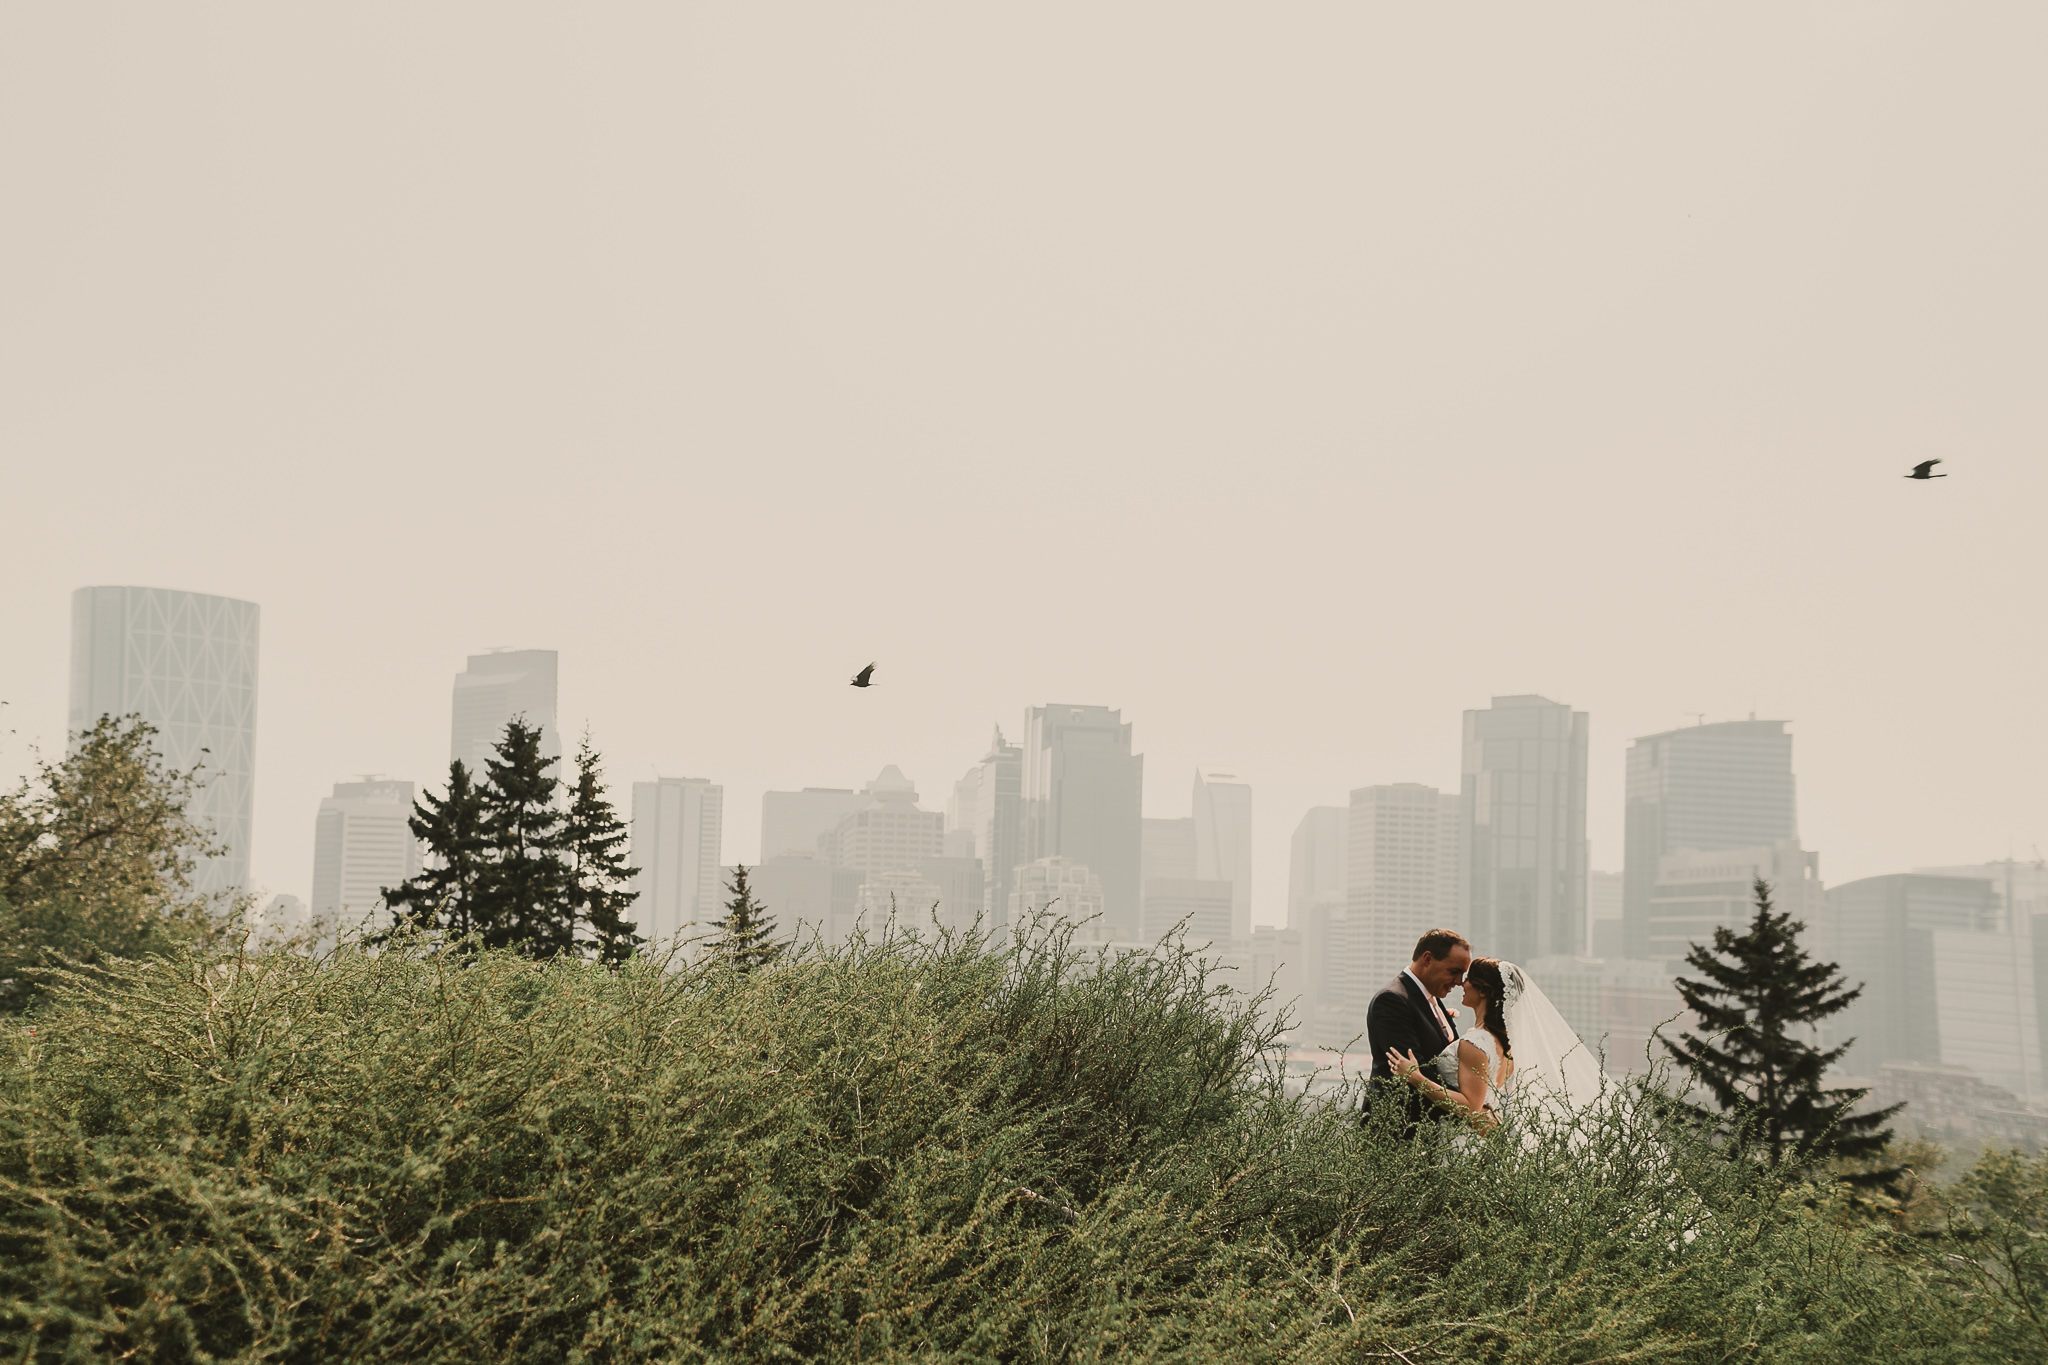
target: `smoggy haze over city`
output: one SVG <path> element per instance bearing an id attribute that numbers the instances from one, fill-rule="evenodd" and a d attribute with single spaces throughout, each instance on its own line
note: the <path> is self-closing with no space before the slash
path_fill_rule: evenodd
<path id="1" fill-rule="evenodd" d="M 252 876 L 266 890 L 307 894 L 316 806 L 334 782 L 373 772 L 439 787 L 447 770 L 450 683 L 468 655 L 498 645 L 558 650 L 564 739 L 588 726 L 617 788 L 660 772 L 724 785 L 724 861 L 754 860 L 763 789 L 861 786 L 893 762 L 939 810 L 953 781 L 1033 704 L 1118 706 L 1145 758 L 1145 815 L 1186 816 L 1196 765 L 1238 773 L 1256 792 L 1256 921 L 1285 921 L 1288 838 L 1305 810 L 1373 782 L 1458 787 L 1460 713 L 1500 694 L 1539 693 L 1591 714 L 1591 866 L 1621 868 L 1623 750 L 1636 735 L 1751 714 L 1792 721 L 1800 833 L 1827 881 L 2018 855 L 2048 841 L 2041 531 L 2048 522 L 2048 87 L 2037 78 L 2048 22 L 2041 6 L 1551 6 L 1477 13 L 1369 7 L 681 7 L 355 6 L 323 12 L 17 4 L 0 13 L 0 641 L 0 773 L 63 744 L 74 588 L 137 583 L 248 599 L 263 609 Z M 1899 477 L 1934 456 L 1947 480 Z"/>

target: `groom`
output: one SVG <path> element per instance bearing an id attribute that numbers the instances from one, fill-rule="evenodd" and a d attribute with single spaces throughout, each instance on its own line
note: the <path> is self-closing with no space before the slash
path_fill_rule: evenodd
<path id="1" fill-rule="evenodd" d="M 1393 1074 L 1386 1057 L 1391 1048 L 1425 1063 L 1456 1043 L 1457 1029 L 1440 1000 L 1464 980 L 1472 958 L 1469 942 L 1455 931 L 1435 928 L 1418 939 L 1410 966 L 1372 998 L 1367 1015 L 1367 1036 L 1373 1064 L 1364 1108 L 1369 1117 L 1377 1099 L 1391 1088 L 1397 1093 L 1406 1119 L 1404 1134 L 1413 1134 L 1424 1117 L 1439 1118 L 1442 1112 L 1411 1086 Z"/>

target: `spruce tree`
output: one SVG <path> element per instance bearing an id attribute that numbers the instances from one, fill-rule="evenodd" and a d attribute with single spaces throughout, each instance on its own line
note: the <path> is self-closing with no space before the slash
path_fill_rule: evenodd
<path id="1" fill-rule="evenodd" d="M 438 798 L 430 791 L 421 793 L 408 824 L 425 852 L 422 870 L 397 888 L 384 888 L 384 899 L 393 912 L 394 926 L 439 932 L 458 940 L 480 930 L 478 900 L 488 863 L 483 826 L 485 796 L 462 761 L 451 761 L 446 795 Z"/>
<path id="2" fill-rule="evenodd" d="M 1769 884 L 1760 878 L 1754 882 L 1756 911 L 1746 933 L 1716 928 L 1712 950 L 1695 943 L 1685 959 L 1702 979 L 1679 978 L 1678 991 L 1700 1022 L 1700 1033 L 1683 1032 L 1678 1042 L 1663 1040 L 1672 1057 L 1713 1097 L 1719 1112 L 1686 1102 L 1680 1108 L 1718 1129 L 1734 1150 L 1756 1153 L 1767 1165 L 1811 1171 L 1832 1159 L 1862 1160 L 1878 1156 L 1892 1139 L 1886 1123 L 1901 1106 L 1854 1116 L 1847 1112 L 1867 1090 L 1824 1087 L 1824 1071 L 1848 1052 L 1850 1042 L 1824 1051 L 1795 1032 L 1837 1014 L 1861 995 L 1862 986 L 1848 987 L 1835 964 L 1810 961 L 1797 939 L 1804 926 L 1772 907 Z M 1895 1172 L 1878 1169 L 1850 1178 L 1861 1184 L 1887 1183 Z"/>
<path id="3" fill-rule="evenodd" d="M 485 947 L 517 947 L 540 958 L 573 952 L 576 945 L 572 886 L 564 839 L 566 817 L 556 797 L 562 783 L 549 771 L 559 760 L 541 755 L 542 730 L 514 716 L 486 766 L 487 781 L 482 794 L 482 832 L 488 857 L 476 897 L 475 925 Z"/>
<path id="4" fill-rule="evenodd" d="M 781 946 L 772 940 L 777 925 L 766 913 L 766 908 L 754 900 L 744 865 L 737 865 L 727 888 L 734 898 L 725 905 L 727 915 L 713 924 L 721 933 L 710 945 L 710 950 L 730 963 L 735 970 L 744 974 L 773 961 L 781 953 Z"/>
<path id="5" fill-rule="evenodd" d="M 571 915 L 584 926 L 587 935 L 581 942 L 603 964 L 616 967 L 646 941 L 623 915 L 639 894 L 628 885 L 639 869 L 625 864 L 629 831 L 607 796 L 602 780 L 600 756 L 592 749 L 587 732 L 576 756 L 576 775 L 571 791 L 563 839 L 570 858 Z"/>

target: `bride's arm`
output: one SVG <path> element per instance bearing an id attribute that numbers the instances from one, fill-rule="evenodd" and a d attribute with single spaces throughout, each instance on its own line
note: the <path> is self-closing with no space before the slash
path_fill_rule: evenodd
<path id="1" fill-rule="evenodd" d="M 1482 1126 L 1490 1126 L 1492 1116 L 1485 1108 L 1485 1055 L 1470 1041 L 1460 1041 L 1457 1048 L 1459 1067 L 1459 1089 L 1453 1090 L 1427 1077 L 1412 1052 L 1403 1055 L 1396 1049 L 1388 1049 L 1388 1061 L 1395 1074 L 1433 1101 L 1467 1110 L 1472 1121 Z"/>
<path id="2" fill-rule="evenodd" d="M 1471 1041 L 1461 1039 L 1457 1046 L 1459 1069 L 1459 1099 L 1470 1110 L 1474 1123 L 1482 1128 L 1490 1128 L 1498 1121 L 1486 1104 L 1488 1091 L 1486 1077 L 1489 1058 L 1484 1051 Z"/>

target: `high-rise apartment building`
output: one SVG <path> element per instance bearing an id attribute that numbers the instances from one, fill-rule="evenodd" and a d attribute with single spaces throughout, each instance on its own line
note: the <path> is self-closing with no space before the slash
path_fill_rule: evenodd
<path id="1" fill-rule="evenodd" d="M 182 771 L 200 767 L 203 783 L 188 811 L 224 844 L 222 853 L 199 861 L 193 881 L 206 894 L 231 891 L 247 885 L 253 818 L 253 781 L 260 609 L 254 603 L 204 594 L 129 586 L 96 586 L 77 589 L 72 598 L 72 650 L 67 727 L 74 740 L 104 717 L 138 714 L 157 731 L 155 745 L 168 767 Z"/>
<path id="2" fill-rule="evenodd" d="M 1791 738 L 1783 721 L 1752 719 L 1697 725 L 1633 740 L 1627 755 L 1624 851 L 1623 942 L 1629 958 L 1650 958 L 1648 908 L 1662 858 L 1684 849 L 1708 851 L 1756 847 L 1798 838 Z"/>
<path id="3" fill-rule="evenodd" d="M 952 805 L 954 830 L 969 834 L 966 850 L 956 850 L 981 861 L 983 872 L 983 909 L 985 930 L 1001 935 L 1006 925 L 1014 870 L 1028 858 L 1029 832 L 1023 788 L 1023 748 L 1007 742 L 998 725 L 994 730 L 987 755 L 956 783 Z"/>
<path id="4" fill-rule="evenodd" d="M 1098 943 L 1115 938 L 1105 923 L 1105 894 L 1101 879 L 1086 866 L 1064 856 L 1056 855 L 1037 859 L 1016 868 L 1007 916 L 1013 932 L 1026 931 L 1041 916 L 1073 924 L 1075 942 Z"/>
<path id="5" fill-rule="evenodd" d="M 1402 783 L 1363 787 L 1351 793 L 1347 824 L 1346 903 L 1357 979 L 1349 983 L 1350 993 L 1367 999 L 1411 963 L 1416 941 L 1432 928 L 1451 927 L 1458 916 L 1458 860 L 1461 799 L 1423 784 Z M 1479 940 L 1481 953 L 1493 952 Z"/>
<path id="6" fill-rule="evenodd" d="M 1695 944 L 1711 948 L 1718 927 L 1743 932 L 1755 917 L 1754 882 L 1760 878 L 1770 885 L 1774 908 L 1807 926 L 1802 942 L 1815 956 L 1828 957 L 1829 911 L 1818 868 L 1818 854 L 1800 849 L 1795 838 L 1753 847 L 1713 850 L 1682 849 L 1661 859 L 1648 906 L 1648 959 L 1675 973 L 1691 970 L 1683 962 Z"/>
<path id="7" fill-rule="evenodd" d="M 1459 885 L 1460 925 L 1485 954 L 1525 963 L 1541 956 L 1578 954 L 1584 944 L 1588 847 L 1586 835 L 1588 716 L 1538 695 L 1495 696 L 1488 711 L 1466 710 L 1463 724 Z"/>
<path id="8" fill-rule="evenodd" d="M 1145 817 L 1141 823 L 1141 881 L 1168 879 L 1196 879 L 1198 866 L 1196 824 L 1194 817 L 1164 818 Z"/>
<path id="9" fill-rule="evenodd" d="M 1326 806 L 1310 808 L 1298 825 L 1291 839 L 1288 916 L 1288 927 L 1302 927 L 1304 915 L 1320 896 L 1334 896 L 1340 904 L 1347 891 L 1348 830 L 1349 812 L 1346 807 Z"/>
<path id="10" fill-rule="evenodd" d="M 870 935 L 879 935 L 892 927 L 930 934 L 940 925 L 949 926 L 942 888 L 914 868 L 897 868 L 889 870 L 865 873 L 857 897 L 857 926 Z"/>
<path id="11" fill-rule="evenodd" d="M 1623 926 L 1623 873 L 1588 871 L 1588 954 L 1595 959 L 1620 959 L 1625 956 L 1626 948 Z"/>
<path id="12" fill-rule="evenodd" d="M 914 873 L 922 860 L 944 856 L 944 813 L 919 809 L 916 786 L 894 765 L 888 765 L 862 790 L 855 809 L 842 818 L 831 837 L 831 857 L 836 866 L 859 870 L 866 874 Z"/>
<path id="13" fill-rule="evenodd" d="M 722 787 L 703 778 L 665 778 L 633 784 L 630 862 L 639 869 L 632 885 L 639 894 L 627 913 L 649 945 L 666 946 L 689 924 L 702 929 L 721 916 Z"/>
<path id="14" fill-rule="evenodd" d="M 1231 947 L 1234 918 L 1233 886 L 1230 882 L 1205 879 L 1157 879 L 1144 883 L 1144 906 L 1143 941 L 1153 943 L 1184 926 L 1187 946 L 1198 949 L 1208 945 L 1220 950 Z"/>
<path id="15" fill-rule="evenodd" d="M 1197 769 L 1194 779 L 1192 808 L 1196 839 L 1197 879 L 1230 883 L 1233 889 L 1230 938 L 1242 940 L 1250 939 L 1253 842 L 1252 788 L 1233 774 Z"/>
<path id="16" fill-rule="evenodd" d="M 836 831 L 841 820 L 859 805 L 859 795 L 851 789 L 805 788 L 799 791 L 770 791 L 763 793 L 760 856 L 761 864 L 782 855 L 824 856 L 820 840 Z"/>
<path id="17" fill-rule="evenodd" d="M 775 925 L 776 937 L 810 943 L 815 939 L 833 947 L 845 943 L 857 919 L 864 878 L 857 870 L 838 868 L 814 854 L 784 853 L 767 858 L 748 870 L 751 890 Z"/>
<path id="18" fill-rule="evenodd" d="M 2001 920 L 2013 940 L 2012 951 L 2016 958 L 2026 952 L 2023 939 L 2030 936 L 2038 1027 L 2037 1036 L 2044 1049 L 2048 1049 L 2048 863 L 2037 856 L 2032 862 L 2008 858 L 1980 864 L 1914 869 L 1920 874 L 1980 879 L 1990 882 L 2001 906 Z M 2048 1054 L 2044 1054 L 2042 1065 L 2044 1085 L 2048 1085 Z"/>
<path id="19" fill-rule="evenodd" d="M 1297 1012 L 1304 1022 L 1313 1024 L 1325 1003 L 1336 1009 L 1344 1004 L 1347 968 L 1332 972 L 1330 954 L 1334 948 L 1340 956 L 1348 951 L 1348 870 L 1349 808 L 1327 805 L 1310 809 L 1293 832 L 1290 849 L 1288 928 L 1294 933 L 1287 941 L 1301 955 L 1294 981 L 1301 997 Z"/>
<path id="20" fill-rule="evenodd" d="M 1256 926 L 1246 956 L 1245 988 L 1254 991 L 1272 989 L 1265 1016 L 1271 1019 L 1284 1018 L 1293 1026 L 1289 1032 L 1298 1034 L 1302 1025 L 1309 1020 L 1303 935 L 1301 929 Z"/>
<path id="21" fill-rule="evenodd" d="M 543 758 L 559 758 L 562 752 L 557 723 L 557 650 L 502 650 L 468 656 L 466 669 L 455 677 L 453 688 L 450 759 L 463 762 L 475 779 L 481 780 L 509 721 L 517 716 L 541 730 L 541 751 Z"/>
<path id="22" fill-rule="evenodd" d="M 1132 725 L 1121 721 L 1119 710 L 1104 707 L 1057 704 L 1028 709 L 1023 757 L 1023 783 L 1032 859 L 1059 857 L 1085 865 L 1100 882 L 1109 938 L 1134 941 L 1141 931 L 1141 812 L 1143 757 L 1132 750 Z"/>
<path id="23" fill-rule="evenodd" d="M 986 920 L 984 870 L 978 857 L 950 855 L 923 859 L 916 866 L 916 873 L 937 890 L 937 912 L 940 924 L 957 933 L 972 933 L 980 920 L 980 932 L 985 935 L 992 931 Z"/>
<path id="24" fill-rule="evenodd" d="M 419 846 L 409 826 L 415 791 L 411 782 L 374 780 L 336 783 L 330 796 L 322 799 L 316 821 L 311 913 L 324 934 L 388 927 L 392 919 L 384 902 L 384 892 L 412 878 L 420 869 Z"/>
<path id="25" fill-rule="evenodd" d="M 1863 983 L 1863 995 L 1845 1011 L 1830 1036 L 1857 1039 L 1841 1068 L 1852 1075 L 1872 1075 L 1887 1061 L 1966 1067 L 1983 1080 L 2028 1097 L 2042 1092 L 2042 1055 L 2030 917 L 2010 915 L 1992 879 L 1905 873 L 1866 878 L 1831 888 L 1826 895 L 1840 945 L 1840 965 L 1850 983 Z"/>

